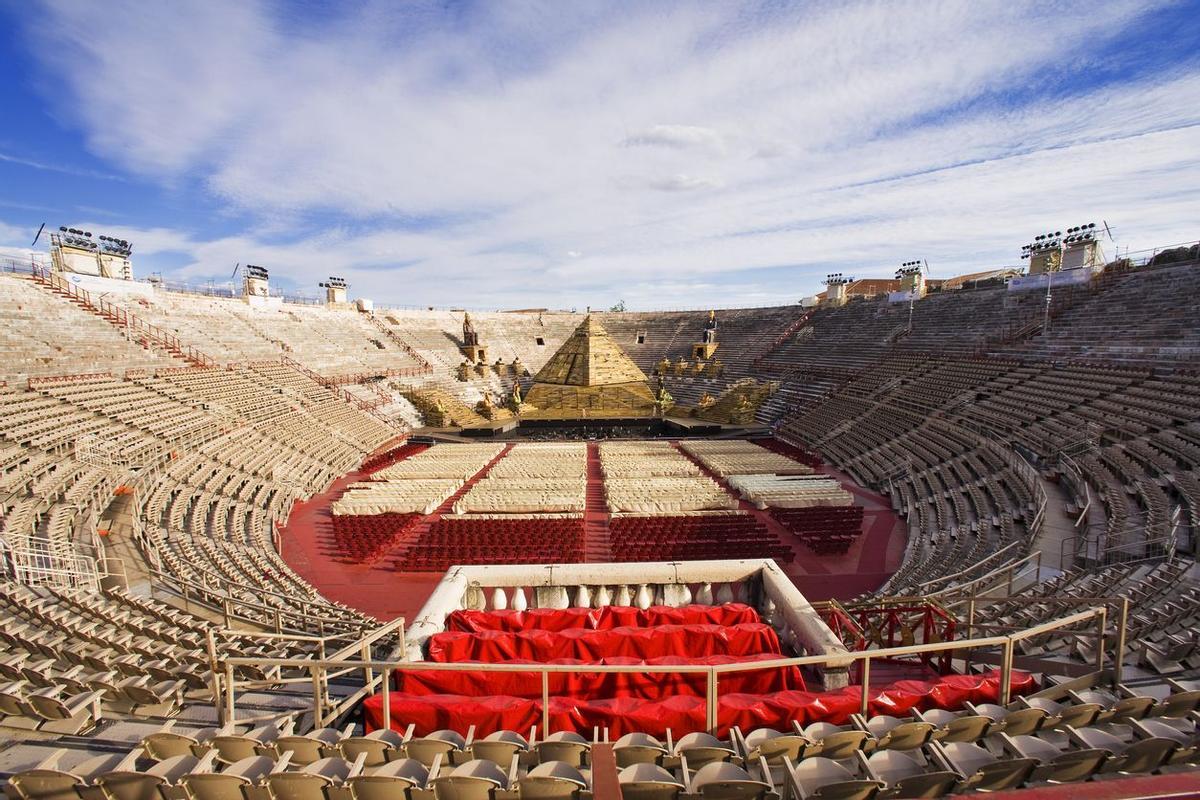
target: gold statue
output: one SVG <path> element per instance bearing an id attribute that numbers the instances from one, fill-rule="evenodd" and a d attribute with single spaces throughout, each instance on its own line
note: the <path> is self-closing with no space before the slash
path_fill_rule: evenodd
<path id="1" fill-rule="evenodd" d="M 471 321 L 469 313 L 464 313 L 463 328 L 463 332 L 464 346 L 477 346 L 479 342 L 477 333 Z"/>

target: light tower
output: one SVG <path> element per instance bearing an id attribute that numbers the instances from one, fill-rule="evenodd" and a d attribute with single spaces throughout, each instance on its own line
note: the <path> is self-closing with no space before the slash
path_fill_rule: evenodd
<path id="1" fill-rule="evenodd" d="M 342 305 L 346 303 L 346 292 L 349 285 L 344 278 L 336 276 L 330 276 L 326 282 L 321 282 L 318 285 L 326 290 L 326 302 L 328 306 Z"/>
<path id="2" fill-rule="evenodd" d="M 827 275 L 824 282 L 827 288 L 825 303 L 837 307 L 845 305 L 848 300 L 846 288 L 849 284 L 853 283 L 855 279 L 852 277 L 846 276 L 842 273 L 833 273 Z"/>
<path id="3" fill-rule="evenodd" d="M 1099 240 L 1096 223 L 1092 222 L 1068 228 L 1062 242 L 1063 252 L 1061 262 L 1061 269 L 1070 269 L 1094 266 L 1105 263 Z"/>
<path id="4" fill-rule="evenodd" d="M 900 283 L 900 291 L 908 293 L 909 309 L 908 328 L 911 332 L 915 300 L 925 297 L 926 291 L 925 277 L 921 259 L 902 263 L 895 273 L 895 277 Z"/>
<path id="5" fill-rule="evenodd" d="M 131 261 L 132 244 L 126 240 L 104 235 L 94 236 L 92 232 L 62 226 L 57 233 L 51 233 L 51 260 L 54 271 L 125 280 L 133 280 Z"/>
<path id="6" fill-rule="evenodd" d="M 1050 312 L 1052 301 L 1052 288 L 1053 274 L 1062 269 L 1063 255 L 1062 231 L 1055 231 L 1036 236 L 1034 240 L 1023 247 L 1022 258 L 1030 260 L 1029 274 L 1046 274 L 1046 289 L 1042 331 L 1043 335 L 1049 331 Z"/>
<path id="7" fill-rule="evenodd" d="M 269 294 L 269 272 L 267 268 L 255 265 L 247 264 L 244 268 L 244 297 L 248 300 L 252 298 L 267 298 Z"/>
<path id="8" fill-rule="evenodd" d="M 1030 263 L 1028 271 L 1030 275 L 1054 272 L 1062 269 L 1062 231 L 1051 231 L 1035 237 L 1033 241 L 1023 246 L 1022 251 L 1022 259 L 1028 259 Z"/>

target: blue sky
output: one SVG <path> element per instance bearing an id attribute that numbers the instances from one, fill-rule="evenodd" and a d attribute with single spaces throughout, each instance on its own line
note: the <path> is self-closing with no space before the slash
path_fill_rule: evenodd
<path id="1" fill-rule="evenodd" d="M 789 303 L 817 291 L 826 272 L 889 277 L 901 262 L 924 257 L 936 278 L 1019 262 L 1020 246 L 1044 229 L 1106 219 L 1115 235 L 1106 247 L 1135 250 L 1200 239 L 1200 2 L 732 2 L 263 2 L 257 0 L 0 2 L 0 255 L 21 256 L 41 222 L 115 234 L 135 243 L 135 271 L 194 281 L 227 280 L 236 262 L 268 265 L 274 282 L 311 291 L 330 273 L 349 278 L 352 293 L 385 302 L 494 308 L 607 306 L 623 298 L 632 309 Z"/>

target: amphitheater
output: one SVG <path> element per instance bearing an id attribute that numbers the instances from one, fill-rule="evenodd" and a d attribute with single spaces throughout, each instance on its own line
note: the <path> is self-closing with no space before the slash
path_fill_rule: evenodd
<path id="1" fill-rule="evenodd" d="M 1096 266 L 1073 276 L 963 281 L 913 300 L 828 294 L 817 304 L 695 311 L 569 313 L 394 309 L 346 300 L 344 283 L 319 304 L 271 293 L 265 269 L 235 298 L 62 269 L 63 259 L 6 264 L 0 278 L 0 639 L 0 772 L 11 800 L 618 800 L 764 800 L 937 796 L 984 791 L 1040 796 L 1181 797 L 1200 788 L 1200 590 L 1195 563 L 1200 503 L 1200 267 L 1196 246 Z"/>

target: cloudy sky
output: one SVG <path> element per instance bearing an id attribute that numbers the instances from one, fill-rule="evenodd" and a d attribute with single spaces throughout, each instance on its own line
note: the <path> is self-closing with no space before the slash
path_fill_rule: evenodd
<path id="1" fill-rule="evenodd" d="M 901 262 L 924 257 L 934 278 L 1019 262 L 1020 246 L 1044 229 L 1106 219 L 1122 252 L 1200 239 L 1200 2 L 935 2 L 533 2 L 348 2 L 0 0 L 0 252 L 24 253 L 40 223 L 81 227 L 133 240 L 136 271 L 195 281 L 227 281 L 237 262 L 268 265 L 274 283 L 312 292 L 331 273 L 349 278 L 351 293 L 397 304 L 580 308 L 625 301 L 632 309 L 780 304 L 816 292 L 830 270 L 866 277 L 890 276 Z"/>

